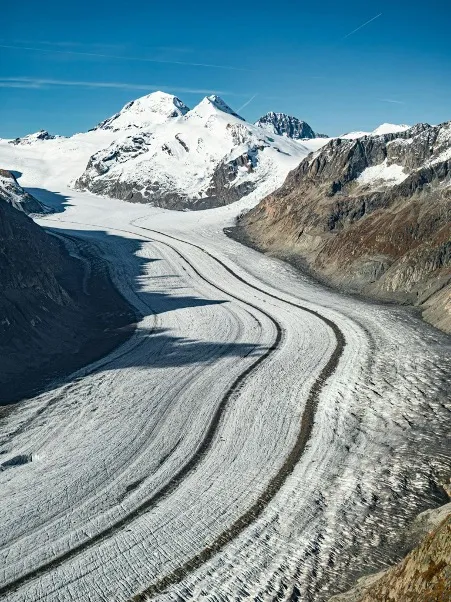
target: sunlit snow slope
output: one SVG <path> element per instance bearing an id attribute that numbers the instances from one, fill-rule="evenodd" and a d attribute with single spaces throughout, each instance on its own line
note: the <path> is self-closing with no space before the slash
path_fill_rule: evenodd
<path id="1" fill-rule="evenodd" d="M 389 564 L 398 556 L 394 543 L 406 522 L 422 508 L 440 502 L 438 483 L 446 471 L 446 381 L 449 369 L 449 339 L 401 309 L 372 305 L 333 293 L 305 279 L 288 266 L 229 240 L 222 231 L 240 211 L 259 200 L 251 195 L 227 207 L 193 213 L 173 212 L 72 191 L 66 184 L 78 176 L 81 160 L 74 144 L 84 140 L 87 154 L 94 145 L 89 136 L 107 137 L 112 133 L 101 129 L 73 140 L 74 148 L 55 153 L 60 140 L 47 141 L 53 151 L 0 143 L 0 165 L 23 174 L 19 182 L 60 212 L 40 219 L 39 223 L 88 242 L 109 261 L 116 285 L 143 316 L 134 335 L 115 352 L 33 399 L 22 403 L 1 422 L 0 596 L 9 602 L 123 601 L 131 599 L 173 601 L 320 601 L 348 586 L 356 574 Z"/>

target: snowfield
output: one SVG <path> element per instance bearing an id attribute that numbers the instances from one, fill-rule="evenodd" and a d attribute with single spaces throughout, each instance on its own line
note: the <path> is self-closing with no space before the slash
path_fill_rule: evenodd
<path id="1" fill-rule="evenodd" d="M 339 138 L 348 139 L 357 139 L 366 136 L 372 136 L 388 134 L 392 133 L 396 133 L 404 131 L 410 128 L 412 126 L 401 124 L 403 125 L 384 123 L 377 127 L 372 132 L 358 131 L 350 132 L 339 136 Z"/>
<path id="2" fill-rule="evenodd" d="M 440 502 L 437 484 L 446 474 L 447 390 L 450 362 L 450 338 L 426 325 L 406 309 L 372 304 L 337 294 L 310 281 L 289 266 L 230 240 L 223 232 L 238 214 L 261 199 L 255 192 L 227 207 L 194 213 L 169 211 L 74 191 L 67 185 L 80 175 L 93 151 L 115 139 L 113 131 L 101 129 L 69 139 L 56 139 L 23 146 L 0 141 L 0 166 L 21 173 L 20 184 L 60 212 L 36 220 L 42 225 L 90 242 L 110 263 L 114 283 L 143 316 L 133 336 L 114 352 L 43 394 L 22 403 L 0 423 L 1 483 L 0 597 L 11 602 L 118 601 L 156 599 L 163 601 L 321 601 L 350 585 L 357 574 L 384 567 L 397 558 L 396 540 L 404 525 L 422 509 Z M 279 185 L 276 179 L 267 181 L 260 195 Z M 4 465 L 16 457 L 25 461 Z"/>

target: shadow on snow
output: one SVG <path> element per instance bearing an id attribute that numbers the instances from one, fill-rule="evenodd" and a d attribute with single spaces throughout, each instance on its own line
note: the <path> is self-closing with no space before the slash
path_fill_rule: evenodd
<path id="1" fill-rule="evenodd" d="M 98 284 L 84 296 L 99 314 L 97 333 L 81 350 L 59 358 L 58 364 L 52 365 L 52 350 L 49 351 L 49 363 L 36 373 L 27 371 L 20 374 L 24 392 L 16 400 L 23 399 L 57 387 L 72 380 L 75 371 L 94 362 L 104 359 L 98 367 L 88 368 L 88 373 L 127 368 L 134 366 L 147 369 L 163 368 L 211 363 L 228 356 L 240 358 L 252 355 L 260 355 L 265 349 L 254 343 L 198 340 L 189 336 L 183 337 L 184 320 L 190 320 L 186 324 L 186 333 L 193 331 L 189 328 L 193 321 L 215 321 L 219 323 L 225 318 L 221 310 L 207 309 L 228 303 L 229 299 L 207 298 L 187 293 L 183 278 L 177 274 L 173 274 L 168 261 L 168 269 L 155 271 L 153 263 L 166 261 L 149 255 L 151 248 L 141 239 L 91 230 L 65 230 L 57 228 L 45 228 L 50 232 L 69 239 L 74 253 L 73 242 L 91 280 L 97 272 L 89 267 L 96 262 L 107 266 L 125 302 L 108 307 L 108 298 L 114 293 L 106 279 L 100 294 Z M 163 327 L 134 329 L 135 323 L 147 316 L 165 314 L 169 312 L 180 312 L 180 333 L 174 336 L 169 329 Z M 181 264 L 189 274 L 191 268 L 183 264 L 183 259 L 174 256 L 174 261 Z M 133 332 L 136 344 L 125 343 Z M 121 344 L 130 345 L 119 349 L 119 353 L 112 351 Z M 188 314 L 182 311 L 187 308 L 197 308 Z"/>

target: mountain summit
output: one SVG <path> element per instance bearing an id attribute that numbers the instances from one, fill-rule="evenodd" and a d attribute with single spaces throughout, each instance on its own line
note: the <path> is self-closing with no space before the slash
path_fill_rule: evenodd
<path id="1" fill-rule="evenodd" d="M 208 117 L 208 115 L 217 113 L 218 111 L 234 117 L 240 120 L 244 121 L 244 119 L 233 110 L 223 99 L 216 95 L 211 95 L 206 97 L 195 107 L 190 112 L 191 114 L 202 117 Z"/>
<path id="2" fill-rule="evenodd" d="M 273 134 L 282 135 L 289 138 L 296 139 L 312 139 L 318 137 L 311 127 L 304 121 L 298 119 L 298 118 L 282 113 L 268 112 L 257 121 L 255 123 L 256 126 L 260 127 Z"/>
<path id="3" fill-rule="evenodd" d="M 139 98 L 126 104 L 121 111 L 101 122 L 95 129 L 113 130 L 114 131 L 140 129 L 154 126 L 184 115 L 190 110 L 177 96 L 158 91 Z"/>
<path id="4" fill-rule="evenodd" d="M 361 131 L 355 131 L 344 134 L 338 137 L 345 139 L 352 139 L 350 140 L 361 138 L 365 136 L 374 136 L 399 133 L 405 131 L 411 127 L 411 126 L 403 124 L 397 124 L 383 123 L 371 132 Z"/>

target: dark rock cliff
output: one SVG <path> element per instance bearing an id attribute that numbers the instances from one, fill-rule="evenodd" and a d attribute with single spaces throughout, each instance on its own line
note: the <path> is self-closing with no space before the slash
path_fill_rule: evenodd
<path id="1" fill-rule="evenodd" d="M 295 117 L 282 113 L 269 112 L 262 117 L 254 124 L 278 135 L 282 135 L 294 139 L 309 139 L 319 137 L 307 123 Z M 320 137 L 326 137 L 328 136 L 322 135 Z"/>
<path id="2" fill-rule="evenodd" d="M 114 328 L 132 323 L 135 316 L 109 282 L 107 271 L 100 265 L 95 265 L 88 283 L 90 295 L 84 292 L 85 269 L 83 262 L 71 257 L 60 240 L 36 224 L 23 212 L 16 209 L 6 200 L 0 189 L 0 357 L 0 405 L 17 401 L 39 390 L 48 380 L 74 370 L 106 352 L 123 339 L 123 335 L 115 336 Z M 108 327 L 112 329 L 107 338 L 103 330 Z"/>

